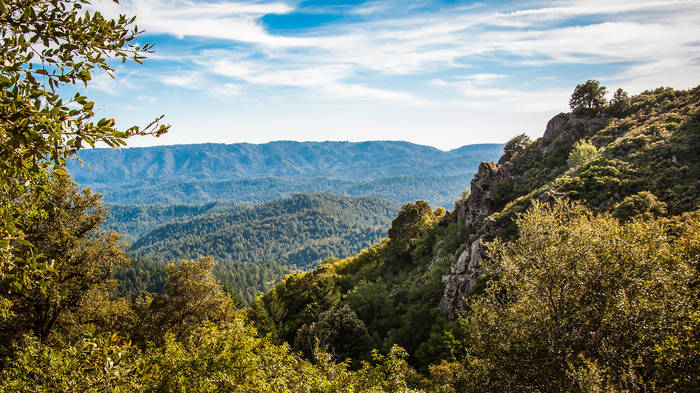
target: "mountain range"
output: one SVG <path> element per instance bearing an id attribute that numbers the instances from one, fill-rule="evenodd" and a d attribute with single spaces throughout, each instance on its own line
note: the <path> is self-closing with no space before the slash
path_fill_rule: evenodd
<path id="1" fill-rule="evenodd" d="M 353 142 L 301 142 L 280 141 L 261 144 L 207 144 L 160 146 L 140 148 L 82 150 L 78 157 L 90 167 L 75 161 L 69 162 L 68 168 L 76 181 L 83 186 L 88 186 L 105 195 L 105 201 L 110 204 L 202 204 L 220 201 L 236 201 L 260 203 L 302 193 L 327 193 L 350 196 L 370 196 L 392 200 L 401 203 L 422 199 L 434 205 L 449 207 L 464 189 L 480 162 L 495 159 L 502 153 L 503 144 L 485 144 L 469 145 L 448 151 L 406 142 L 389 141 Z"/>

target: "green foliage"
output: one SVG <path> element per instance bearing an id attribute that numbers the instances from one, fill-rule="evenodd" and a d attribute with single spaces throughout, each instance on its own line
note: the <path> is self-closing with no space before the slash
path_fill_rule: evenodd
<path id="1" fill-rule="evenodd" d="M 295 349 L 300 350 L 307 358 L 312 359 L 316 357 L 315 350 L 321 347 L 337 360 L 343 360 L 347 358 L 355 358 L 368 349 L 369 339 L 368 333 L 364 323 L 349 306 L 345 305 L 341 307 L 335 307 L 325 311 L 320 314 L 317 321 L 309 325 L 303 325 L 297 333 L 294 343 Z"/>
<path id="2" fill-rule="evenodd" d="M 698 278 L 700 219 L 688 217 L 683 228 L 670 236 L 662 221 L 635 221 L 622 225 L 607 215 L 596 216 L 579 204 L 564 203 L 549 207 L 537 204 L 517 221 L 520 231 L 518 240 L 510 243 L 495 242 L 489 245 L 490 259 L 486 267 L 491 274 L 498 274 L 499 280 L 490 282 L 483 297 L 473 299 L 469 313 L 463 321 L 467 345 L 465 363 L 470 378 L 468 391 L 591 391 L 597 382 L 599 391 L 692 391 L 700 382 L 696 371 L 700 363 L 697 341 L 700 325 L 695 307 L 699 295 L 692 285 Z"/>
<path id="3" fill-rule="evenodd" d="M 393 344 L 403 346 L 411 356 L 409 360 L 412 364 L 424 367 L 444 355 L 449 349 L 444 344 L 444 332 L 455 328 L 442 315 L 437 306 L 443 290 L 441 279 L 448 269 L 452 257 L 466 235 L 466 231 L 460 223 L 444 221 L 444 211 L 438 209 L 434 211 L 424 202 L 405 205 L 392 227 L 393 238 L 369 248 L 355 257 L 342 260 L 332 260 L 309 273 L 291 275 L 257 300 L 249 316 L 261 331 L 289 344 L 294 343 L 311 358 L 316 341 L 311 326 L 317 326 L 322 317 L 336 315 L 346 306 L 350 311 L 343 314 L 356 315 L 367 330 L 367 337 L 355 342 L 356 347 L 351 354 L 354 367 L 361 360 L 369 360 L 371 346 L 388 352 Z M 328 328 L 327 338 L 335 335 L 331 331 L 339 329 L 340 323 L 338 327 Z M 343 336 L 336 331 L 335 336 Z"/>
<path id="4" fill-rule="evenodd" d="M 183 260 L 178 265 L 169 264 L 166 269 L 167 280 L 166 295 L 148 296 L 135 306 L 143 325 L 138 330 L 139 339 L 140 343 L 153 342 L 158 342 L 167 331 L 172 334 L 180 340 L 190 334 L 193 329 L 206 321 L 211 322 L 225 322 L 231 319 L 235 308 L 233 300 L 218 284 L 213 275 L 214 261 L 210 258 L 203 258 L 199 261 Z"/>
<path id="5" fill-rule="evenodd" d="M 651 219 L 652 218 L 662 216 L 666 214 L 666 204 L 659 201 L 651 192 L 643 191 L 636 194 L 625 197 L 622 202 L 618 203 L 614 208 L 612 215 L 622 221 L 627 221 L 633 218 Z"/>
<path id="6" fill-rule="evenodd" d="M 103 225 L 104 229 L 112 229 L 121 234 L 126 242 L 134 242 L 140 237 L 165 224 L 175 222 L 180 222 L 207 215 L 228 213 L 253 207 L 249 204 L 234 202 L 219 202 L 200 205 L 109 205 L 109 215 Z"/>
<path id="7" fill-rule="evenodd" d="M 514 189 L 514 183 L 507 181 L 498 181 L 494 187 L 493 198 L 493 207 L 494 211 L 500 211 L 507 203 L 513 199 Z"/>
<path id="8" fill-rule="evenodd" d="M 622 162 L 615 160 L 600 159 L 587 163 L 574 178 L 564 178 L 561 185 L 562 189 L 566 191 L 567 195 L 573 198 L 587 201 L 590 205 L 608 209 L 612 207 L 615 201 L 621 194 L 629 192 L 630 186 L 629 182 L 632 176 Z"/>
<path id="9" fill-rule="evenodd" d="M 14 358 L 9 367 L 0 372 L 0 391 L 21 393 L 30 392 L 84 392 L 88 393 L 107 392 L 133 392 L 140 391 L 151 383 L 158 369 L 140 357 L 139 350 L 117 334 L 96 335 L 85 333 L 78 343 L 64 348 L 57 348 L 45 345 L 33 336 L 26 336 L 18 347 Z"/>
<path id="10" fill-rule="evenodd" d="M 169 260 L 185 258 L 194 258 L 204 255 L 213 257 L 225 264 L 236 262 L 261 264 L 271 261 L 283 265 L 307 268 L 315 266 L 328 257 L 345 257 L 358 252 L 374 243 L 384 236 L 386 228 L 398 209 L 396 203 L 370 198 L 337 197 L 325 194 L 301 194 L 296 196 L 264 204 L 253 208 L 218 214 L 210 214 L 187 221 L 167 224 L 141 237 L 131 247 L 131 254 L 159 260 Z"/>
<path id="11" fill-rule="evenodd" d="M 388 235 L 392 245 L 399 253 L 404 252 L 415 243 L 418 238 L 429 228 L 435 225 L 441 214 L 437 210 L 434 215 L 428 203 L 424 201 L 418 201 L 414 203 L 409 203 L 404 205 L 398 215 L 392 222 L 391 227 L 388 231 Z M 445 210 L 442 210 L 443 215 Z"/>
<path id="12" fill-rule="evenodd" d="M 532 143 L 531 138 L 524 133 L 514 137 L 506 143 L 503 149 L 505 159 L 510 159 L 517 153 L 523 150 Z"/>
<path id="13" fill-rule="evenodd" d="M 621 202 L 625 197 L 644 191 L 649 191 L 662 202 L 666 203 L 669 214 L 673 215 L 696 209 L 700 200 L 700 159 L 696 153 L 700 147 L 700 88 L 685 91 L 677 91 L 670 89 L 660 89 L 646 92 L 630 98 L 629 116 L 613 121 L 590 139 L 596 146 L 606 146 L 599 152 L 604 161 L 594 162 L 590 165 L 599 165 L 603 162 L 614 163 L 620 172 L 615 176 L 622 186 L 616 190 L 611 189 L 606 208 Z M 588 204 L 593 207 L 598 207 L 602 195 L 594 196 L 594 189 L 585 199 L 599 199 Z M 573 182 L 579 182 L 574 176 Z"/>
<path id="14" fill-rule="evenodd" d="M 30 336 L 26 337 L 11 366 L 0 372 L 0 390 L 4 392 L 186 392 L 345 392 L 391 393 L 398 392 L 420 392 L 409 387 L 409 381 L 413 379 L 413 373 L 405 361 L 406 353 L 396 346 L 386 356 L 375 354 L 371 363 L 364 361 L 356 372 L 350 371 L 346 363 L 333 363 L 327 353 L 319 352 L 314 365 L 291 353 L 288 346 L 278 346 L 259 338 L 239 311 L 228 323 L 216 325 L 207 323 L 197 327 L 185 339 L 177 340 L 173 334 L 166 335 L 163 346 L 153 347 L 143 352 L 115 334 L 94 336 L 88 334 L 76 344 L 65 348 L 55 348 L 44 345 Z"/>
<path id="15" fill-rule="evenodd" d="M 626 115 L 629 109 L 630 105 L 630 99 L 628 94 L 624 89 L 618 88 L 615 92 L 608 106 L 606 111 L 609 115 L 619 117 Z"/>
<path id="16" fill-rule="evenodd" d="M 15 278 L 17 289 L 35 287 L 40 284 L 45 264 L 49 262 L 26 239 L 32 230 L 23 220 L 27 213 L 43 214 L 30 206 L 15 203 L 13 198 L 21 188 L 25 195 L 41 196 L 41 186 L 50 171 L 57 176 L 63 175 L 66 159 L 73 158 L 82 147 L 103 143 L 113 147 L 124 145 L 127 138 L 136 135 L 161 135 L 168 127 L 158 125 L 158 119 L 143 129 L 132 127 L 122 131 L 116 128 L 113 118 L 94 121 L 94 103 L 78 93 L 66 101 L 55 91 L 67 85 L 79 83 L 87 85 L 95 71 L 113 72 L 108 58 L 141 61 L 152 45 L 135 45 L 138 29 L 130 27 L 134 19 L 120 16 L 115 20 L 105 18 L 98 12 L 83 12 L 83 6 L 90 3 L 86 0 L 4 0 L 0 9 L 0 28 L 3 33 L 0 39 L 0 154 L 0 271 L 4 279 Z M 2 297 L 0 301 L 0 316 L 10 316 L 12 300 Z"/>
<path id="17" fill-rule="evenodd" d="M 176 341 L 171 335 L 167 339 L 164 347 L 153 352 L 149 358 L 159 369 L 158 379 L 150 391 L 167 392 L 179 392 L 183 391 L 210 392 L 332 392 L 413 392 L 406 383 L 412 374 L 404 359 L 406 354 L 398 348 L 392 350 L 388 356 L 376 355 L 372 364 L 365 362 L 357 372 L 349 371 L 345 363 L 332 363 L 326 354 L 320 352 L 314 365 L 291 354 L 287 346 L 275 346 L 265 339 L 256 338 L 254 331 L 240 316 L 225 326 L 204 325 L 183 341 Z"/>
<path id="18" fill-rule="evenodd" d="M 605 93 L 606 95 L 606 88 L 600 85 L 600 82 L 595 80 L 588 80 L 587 82 L 577 85 L 572 94 L 569 104 L 572 111 L 576 114 L 596 114 L 604 108 L 606 104 Z"/>
<path id="19" fill-rule="evenodd" d="M 573 148 L 569 155 L 567 162 L 570 167 L 578 167 L 583 165 L 591 161 L 596 157 L 597 153 L 597 149 L 594 145 L 589 142 L 585 140 L 580 140 L 573 144 Z"/>
<path id="20" fill-rule="evenodd" d="M 80 319 L 80 304 L 100 285 L 110 278 L 114 270 L 127 262 L 117 234 L 99 231 L 99 226 L 104 220 L 106 209 L 99 203 L 99 195 L 93 194 L 89 189 L 80 191 L 72 181 L 65 176 L 48 180 L 40 186 L 43 191 L 41 198 L 30 203 L 39 214 L 30 214 L 23 216 L 22 225 L 32 231 L 25 231 L 24 243 L 14 246 L 14 252 L 19 255 L 29 255 L 33 252 L 41 253 L 41 260 L 47 262 L 36 285 L 23 289 L 16 276 L 5 274 L 0 278 L 0 296 L 12 303 L 13 316 L 0 322 L 0 354 L 5 355 L 16 340 L 24 334 L 31 332 L 41 340 L 46 340 L 56 328 L 64 329 Z M 27 260 L 16 259 L 15 267 L 22 268 Z M 18 205 L 26 206 L 24 200 Z"/>
<path id="21" fill-rule="evenodd" d="M 138 257 L 133 268 L 121 271 L 118 276 L 123 294 L 143 290 L 161 293 L 166 261 L 207 255 L 216 258 L 215 276 L 224 284 L 236 292 L 245 305 L 251 305 L 256 297 L 288 274 L 313 267 L 328 257 L 346 257 L 357 253 L 383 238 L 391 219 L 398 210 L 398 205 L 392 202 L 371 198 L 340 197 L 322 194 L 303 194 L 251 208 L 243 208 L 233 204 L 216 204 L 201 206 L 145 207 L 119 207 L 120 213 L 137 211 L 162 212 L 161 218 L 195 213 L 194 219 L 164 225 L 143 236 L 133 244 L 130 252 Z M 128 220 L 116 219 L 122 223 Z M 148 222 L 138 219 L 144 225 Z"/>

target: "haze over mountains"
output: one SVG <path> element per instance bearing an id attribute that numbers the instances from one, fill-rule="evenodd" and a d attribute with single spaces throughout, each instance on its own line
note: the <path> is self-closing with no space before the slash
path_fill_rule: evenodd
<path id="1" fill-rule="evenodd" d="M 140 148 L 83 150 L 78 156 L 92 168 L 71 161 L 68 168 L 77 182 L 105 194 L 105 201 L 112 204 L 199 204 L 220 201 L 236 201 L 260 203 L 300 193 L 317 192 L 353 196 L 374 196 L 402 203 L 422 199 L 434 205 L 450 206 L 467 184 L 481 161 L 494 160 L 502 153 L 502 144 L 467 145 L 450 151 L 444 151 L 431 147 L 396 141 L 348 142 L 301 142 L 282 141 L 263 144 L 208 144 L 163 146 Z"/>

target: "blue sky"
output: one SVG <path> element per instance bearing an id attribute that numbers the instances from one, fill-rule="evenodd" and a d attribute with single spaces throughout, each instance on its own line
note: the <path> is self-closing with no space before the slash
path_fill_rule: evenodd
<path id="1" fill-rule="evenodd" d="M 156 52 L 142 64 L 117 65 L 114 79 L 96 74 L 88 89 L 89 97 L 97 102 L 101 115 L 115 118 L 121 127 L 145 123 L 162 113 L 173 129 L 163 137 L 132 139 L 129 146 L 214 142 L 242 142 L 261 143 L 273 140 L 405 140 L 447 150 L 471 143 L 504 142 L 523 131 L 536 138 L 542 134 L 549 118 L 568 109 L 568 99 L 575 85 L 589 79 L 598 79 L 612 91 L 620 86 L 633 94 L 663 85 L 685 90 L 700 84 L 700 0 L 483 1 L 411 1 L 405 0 L 267 1 L 121 0 L 118 6 L 107 0 L 98 0 L 93 6 L 111 17 L 120 13 L 136 15 L 142 41 L 156 43 Z"/>

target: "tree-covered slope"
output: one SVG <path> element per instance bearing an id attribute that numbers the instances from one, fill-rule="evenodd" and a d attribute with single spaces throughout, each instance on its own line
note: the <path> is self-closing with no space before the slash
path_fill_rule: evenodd
<path id="1" fill-rule="evenodd" d="M 369 197 L 342 197 L 325 194 L 301 194 L 293 197 L 270 202 L 250 208 L 236 208 L 229 211 L 214 213 L 218 205 L 181 208 L 185 211 L 198 210 L 204 214 L 191 219 L 165 224 L 138 238 L 132 245 L 129 253 L 140 258 L 132 270 L 120 273 L 123 291 L 162 289 L 164 262 L 210 256 L 217 260 L 216 275 L 226 285 L 239 294 L 246 303 L 288 273 L 313 268 L 326 258 L 351 256 L 375 243 L 385 236 L 391 220 L 401 206 L 393 202 Z"/>
<path id="2" fill-rule="evenodd" d="M 212 214 L 183 222 L 166 224 L 142 236 L 133 243 L 130 250 L 133 254 L 162 260 L 174 260 L 204 256 L 212 256 L 221 261 L 237 261 L 247 263 L 260 263 L 272 261 L 285 265 L 294 265 L 304 269 L 310 267 L 329 257 L 341 257 L 354 254 L 374 243 L 384 235 L 391 218 L 398 210 L 398 205 L 388 201 L 364 197 L 359 198 L 341 197 L 324 194 L 301 194 L 293 197 L 263 204 L 254 208 L 218 214 Z"/>
<path id="3" fill-rule="evenodd" d="M 216 202 L 200 205 L 113 205 L 109 205 L 109 214 L 103 226 L 104 230 L 114 230 L 120 234 L 125 241 L 132 242 L 142 235 L 166 223 L 181 221 L 208 214 L 217 214 L 235 211 L 252 207 L 252 205 L 238 202 Z"/>
<path id="4" fill-rule="evenodd" d="M 657 384 L 684 391 L 695 383 L 688 364 L 699 364 L 691 338 L 700 328 L 692 311 L 697 303 L 698 219 L 700 204 L 700 87 L 685 92 L 662 88 L 589 110 L 557 115 L 550 121 L 542 138 L 532 141 L 522 135 L 507 143 L 499 163 L 482 162 L 469 190 L 450 213 L 432 209 L 423 202 L 405 205 L 389 230 L 389 239 L 352 258 L 330 261 L 311 272 L 291 275 L 257 301 L 251 314 L 258 327 L 312 357 L 315 340 L 336 349 L 339 358 L 368 359 L 370 348 L 387 348 L 396 343 L 408 349 L 410 362 L 433 375 L 445 391 L 581 391 L 590 386 L 637 390 Z M 340 334 L 350 325 L 366 328 L 353 335 Z M 664 314 L 668 329 L 654 315 Z"/>

